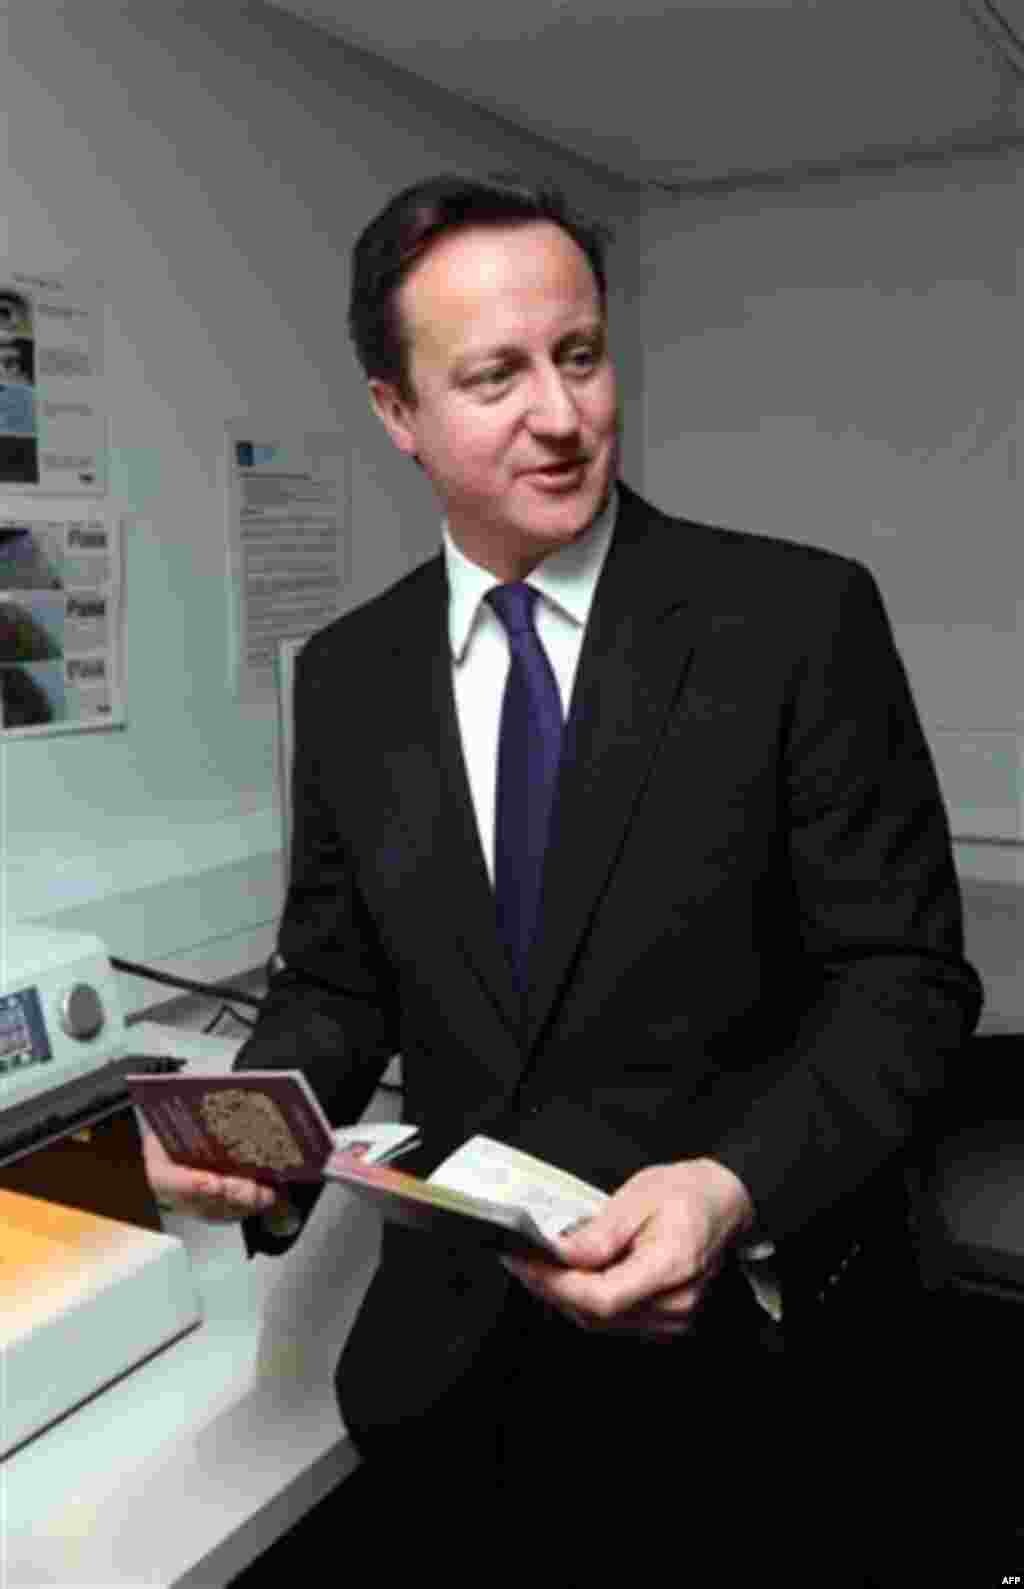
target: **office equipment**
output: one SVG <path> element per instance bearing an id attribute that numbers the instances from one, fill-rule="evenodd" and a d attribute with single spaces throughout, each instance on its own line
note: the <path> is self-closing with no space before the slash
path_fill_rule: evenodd
<path id="1" fill-rule="evenodd" d="M 113 971 L 99 939 L 25 924 L 6 924 L 0 953 L 0 1353 L 5 1369 L 0 1391 L 0 1458 L 197 1325 L 201 1317 L 188 1258 L 181 1241 L 163 1233 L 144 1170 L 140 1141 L 123 1075 L 128 1071 L 178 1069 L 178 1062 L 147 1050 L 144 1026 L 126 1030 Z"/>
<path id="2" fill-rule="evenodd" d="M 121 1077 L 135 1066 L 135 1054 L 130 1055 L 114 974 L 100 940 L 87 934 L 63 932 L 28 924 L 8 923 L 4 929 L 0 965 L 0 1166 L 6 1165 L 112 1113 L 130 1100 Z M 143 1058 L 142 1068 L 175 1068 L 172 1062 Z"/>

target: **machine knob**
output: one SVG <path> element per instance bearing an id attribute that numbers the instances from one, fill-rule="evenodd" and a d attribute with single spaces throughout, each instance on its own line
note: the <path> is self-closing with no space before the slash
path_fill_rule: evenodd
<path id="1" fill-rule="evenodd" d="M 86 983 L 76 983 L 63 997 L 60 1008 L 60 1022 L 64 1031 L 73 1038 L 83 1040 L 91 1039 L 100 1031 L 104 1023 L 104 1010 L 99 995 L 91 985 Z"/>

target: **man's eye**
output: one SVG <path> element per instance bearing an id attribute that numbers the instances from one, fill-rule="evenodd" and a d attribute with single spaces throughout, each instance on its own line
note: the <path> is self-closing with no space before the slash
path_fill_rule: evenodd
<path id="1" fill-rule="evenodd" d="M 502 385 L 510 376 L 512 371 L 502 367 L 482 372 L 474 377 L 472 384 L 485 387 L 492 387 Z"/>
<path id="2" fill-rule="evenodd" d="M 600 349 L 592 347 L 580 347 L 572 351 L 568 356 L 568 361 L 573 370 L 587 371 L 593 368 L 600 362 L 601 354 Z"/>

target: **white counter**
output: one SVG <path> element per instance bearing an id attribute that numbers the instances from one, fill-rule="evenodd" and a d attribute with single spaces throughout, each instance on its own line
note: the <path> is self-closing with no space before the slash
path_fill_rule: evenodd
<path id="1" fill-rule="evenodd" d="M 340 1421 L 332 1379 L 338 1356 L 379 1258 L 378 1218 L 338 1185 L 327 1185 L 299 1241 L 282 1258 L 246 1257 L 240 1225 L 215 1225 L 165 1212 L 164 1229 L 186 1243 L 204 1315 L 202 1325 L 28 1443 L 0 1468 L 0 1589 L 47 1585 L 68 1589 L 220 1589 L 348 1474 L 358 1462 Z M 146 1049 L 188 1058 L 190 1070 L 230 1065 L 239 1043 L 146 1024 Z M 381 1093 L 366 1117 L 397 1119 L 397 1096 Z"/>

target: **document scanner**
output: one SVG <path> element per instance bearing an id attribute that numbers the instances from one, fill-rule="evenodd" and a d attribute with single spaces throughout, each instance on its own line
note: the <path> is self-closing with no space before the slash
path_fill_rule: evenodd
<path id="1" fill-rule="evenodd" d="M 188 1254 L 180 1240 L 163 1232 L 142 1159 L 141 1140 L 124 1076 L 126 1072 L 179 1069 L 181 1062 L 139 1052 L 145 1041 L 124 1024 L 114 970 L 99 938 L 27 924 L 0 923 L 0 1365 L 0 1461 L 78 1406 L 198 1325 L 202 1320 Z"/>

